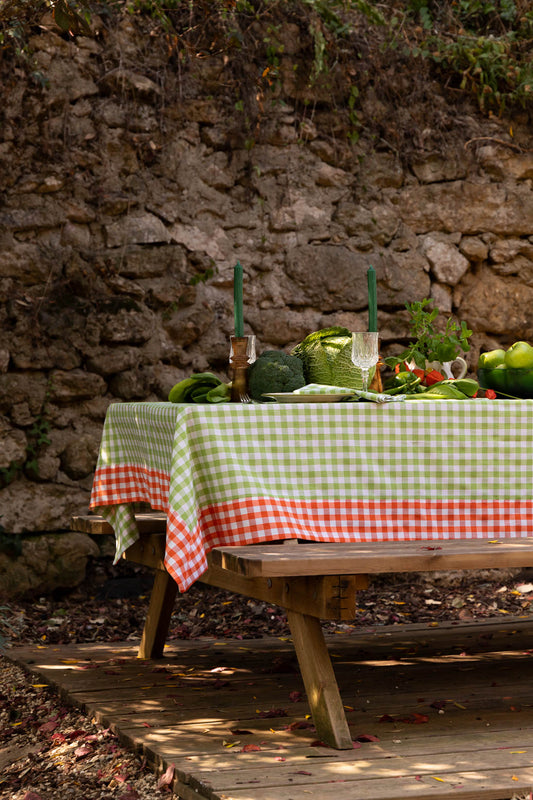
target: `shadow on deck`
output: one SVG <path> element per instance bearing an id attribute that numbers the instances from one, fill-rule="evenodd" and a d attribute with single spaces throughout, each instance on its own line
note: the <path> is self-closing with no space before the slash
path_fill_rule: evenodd
<path id="1" fill-rule="evenodd" d="M 460 800 L 500 800 L 528 796 L 533 784 L 533 691 L 531 680 L 533 619 L 509 618 L 464 624 L 412 625 L 359 630 L 329 637 L 329 646 L 354 743 L 353 751 L 335 751 L 317 742 L 290 640 L 200 640 L 171 643 L 160 661 L 144 661 L 137 658 L 135 643 L 12 648 L 5 656 L 55 687 L 69 700 L 115 731 L 125 745 L 143 753 L 158 772 L 174 764 L 175 792 L 184 800 L 366 800 L 393 800 L 449 798 Z"/>

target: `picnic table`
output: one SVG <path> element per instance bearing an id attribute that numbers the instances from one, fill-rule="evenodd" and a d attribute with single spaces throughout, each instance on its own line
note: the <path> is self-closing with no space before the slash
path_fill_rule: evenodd
<path id="1" fill-rule="evenodd" d="M 197 579 L 284 606 L 319 738 L 337 748 L 353 746 L 320 623 L 323 618 L 354 619 L 356 592 L 367 585 L 368 573 L 508 566 L 533 566 L 533 540 L 528 539 L 533 521 L 533 401 L 479 399 L 466 401 L 414 401 L 390 404 L 358 402 L 194 405 L 144 402 L 112 404 L 106 416 L 90 505 L 96 516 L 86 529 L 95 532 L 115 531 L 117 561 L 122 555 L 158 569 L 139 655 L 150 658 L 161 654 L 177 589 L 185 592 Z M 138 504 L 148 505 L 152 512 L 140 514 Z"/>

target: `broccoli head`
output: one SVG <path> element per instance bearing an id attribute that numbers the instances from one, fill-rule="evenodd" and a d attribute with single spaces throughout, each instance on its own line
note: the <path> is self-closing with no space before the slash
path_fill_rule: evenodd
<path id="1" fill-rule="evenodd" d="M 265 393 L 274 393 L 291 392 L 305 385 L 305 379 L 303 369 L 303 363 L 299 357 L 287 354 L 283 351 L 268 350 L 262 353 L 252 365 L 249 370 L 248 385 L 249 393 L 254 400 L 262 400 Z"/>

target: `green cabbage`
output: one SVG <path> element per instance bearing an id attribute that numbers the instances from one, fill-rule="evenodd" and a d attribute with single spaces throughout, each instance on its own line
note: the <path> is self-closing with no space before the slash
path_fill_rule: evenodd
<path id="1" fill-rule="evenodd" d="M 330 327 L 311 333 L 299 344 L 292 350 L 292 354 L 297 356 L 303 361 L 306 382 L 346 387 L 357 389 L 362 389 L 362 374 L 360 369 L 354 366 L 351 360 L 352 342 L 352 334 L 348 329 L 341 327 Z M 370 372 L 370 381 L 375 372 L 373 368 Z"/>

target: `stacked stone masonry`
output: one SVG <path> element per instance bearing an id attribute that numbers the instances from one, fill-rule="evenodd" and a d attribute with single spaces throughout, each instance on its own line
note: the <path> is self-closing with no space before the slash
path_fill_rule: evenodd
<path id="1" fill-rule="evenodd" d="M 228 342 L 232 327 L 232 276 L 237 259 L 244 266 L 245 332 L 256 333 L 258 349 L 290 349 L 312 331 L 337 323 L 353 329 L 367 326 L 366 269 L 372 263 L 378 278 L 378 320 L 383 353 L 399 352 L 408 330 L 405 302 L 431 297 L 444 314 L 464 320 L 474 331 L 468 363 L 473 372 L 480 351 L 533 338 L 533 151 L 514 146 L 505 121 L 471 116 L 468 135 L 446 153 L 423 152 L 407 166 L 395 151 L 363 135 L 356 144 L 328 125 L 327 111 L 318 119 L 297 114 L 289 80 L 283 89 L 283 99 L 265 113 L 253 148 L 236 135 L 233 114 L 223 113 L 210 85 L 211 73 L 203 66 L 188 91 L 167 102 L 163 84 L 178 79 L 148 51 L 131 19 L 96 36 L 64 37 L 50 22 L 32 41 L 36 62 L 48 79 L 40 89 L 16 68 L 0 90 L 3 110 L 0 149 L 0 537 L 23 534 L 21 555 L 0 551 L 0 581 L 10 593 L 75 584 L 97 547 L 89 538 L 67 532 L 72 514 L 86 513 L 104 417 L 110 402 L 165 399 L 173 384 L 193 372 L 210 370 L 227 380 Z"/>

